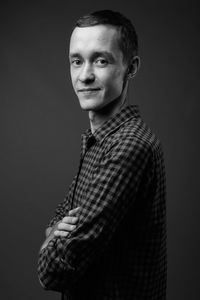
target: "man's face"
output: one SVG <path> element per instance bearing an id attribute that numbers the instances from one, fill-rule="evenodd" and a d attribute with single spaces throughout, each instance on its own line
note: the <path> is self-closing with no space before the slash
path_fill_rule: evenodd
<path id="1" fill-rule="evenodd" d="M 71 37 L 69 53 L 71 78 L 74 90 L 78 97 L 82 109 L 87 110 L 97 111 L 105 107 L 121 95 L 123 85 L 124 77 L 127 67 L 123 61 L 123 55 L 118 45 L 119 34 L 115 28 L 111 26 L 101 25 L 96 25 L 96 26 L 80 28 L 76 27 L 73 32 Z"/>

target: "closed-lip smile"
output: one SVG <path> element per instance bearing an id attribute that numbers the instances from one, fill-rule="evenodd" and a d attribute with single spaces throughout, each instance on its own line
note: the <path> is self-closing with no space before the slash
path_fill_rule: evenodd
<path id="1" fill-rule="evenodd" d="M 91 92 L 98 91 L 101 89 L 99 88 L 81 88 L 83 89 L 78 89 L 78 92 Z"/>

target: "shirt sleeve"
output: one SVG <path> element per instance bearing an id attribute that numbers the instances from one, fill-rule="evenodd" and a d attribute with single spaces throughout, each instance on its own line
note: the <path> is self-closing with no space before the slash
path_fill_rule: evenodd
<path id="1" fill-rule="evenodd" d="M 113 144 L 103 156 L 100 162 L 96 168 L 86 193 L 87 200 L 81 208 L 81 216 L 79 224 L 75 230 L 66 238 L 63 237 L 53 238 L 46 248 L 41 251 L 39 255 L 38 266 L 38 275 L 43 287 L 54 290 L 61 291 L 68 286 L 68 287 L 81 277 L 94 260 L 105 250 L 116 230 L 134 202 L 140 184 L 144 173 L 148 169 L 153 170 L 152 164 L 153 160 L 152 148 L 146 143 L 138 143 L 133 146 L 131 141 L 121 140 L 120 143 Z"/>
<path id="2" fill-rule="evenodd" d="M 65 216 L 65 213 L 67 209 L 66 209 L 68 205 L 68 197 L 65 197 L 63 202 L 58 204 L 53 217 L 48 224 L 47 227 L 52 227 Z"/>
<path id="3" fill-rule="evenodd" d="M 59 203 L 57 206 L 53 217 L 48 224 L 47 227 L 53 227 L 56 223 L 64 218 L 68 213 L 71 208 L 70 205 L 71 205 L 70 200 L 71 198 L 72 200 L 72 195 L 74 187 L 76 180 L 76 176 L 75 176 L 69 188 L 69 190 L 65 195 L 63 202 Z"/>

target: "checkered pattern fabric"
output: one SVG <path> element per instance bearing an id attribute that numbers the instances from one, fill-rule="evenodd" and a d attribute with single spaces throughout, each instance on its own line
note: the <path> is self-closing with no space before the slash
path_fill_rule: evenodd
<path id="1" fill-rule="evenodd" d="M 162 149 L 159 141 L 140 117 L 137 106 L 127 106 L 93 133 L 89 129 L 82 137 L 81 160 L 79 170 L 63 202 L 57 208 L 55 214 L 50 223 L 50 227 L 67 215 L 69 210 L 76 207 L 81 206 L 78 227 L 66 237 L 54 237 L 45 248 L 39 252 L 38 271 L 40 281 L 45 289 L 60 291 L 64 299 L 73 300 L 166 300 L 166 275 L 167 271 L 166 254 L 166 214 L 165 191 L 165 174 Z"/>

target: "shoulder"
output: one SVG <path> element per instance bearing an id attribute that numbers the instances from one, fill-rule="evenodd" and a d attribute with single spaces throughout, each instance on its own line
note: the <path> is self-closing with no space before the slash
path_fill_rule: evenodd
<path id="1" fill-rule="evenodd" d="M 146 154 L 152 155 L 157 152 L 161 151 L 162 153 L 162 148 L 161 143 L 158 137 L 152 131 L 148 125 L 140 118 L 134 119 L 136 118 L 131 118 L 125 122 L 115 131 L 106 138 L 105 143 L 105 150 L 109 152 L 115 152 L 124 154 L 126 157 L 130 155 L 130 159 L 134 155 L 141 154 L 148 155 Z"/>

